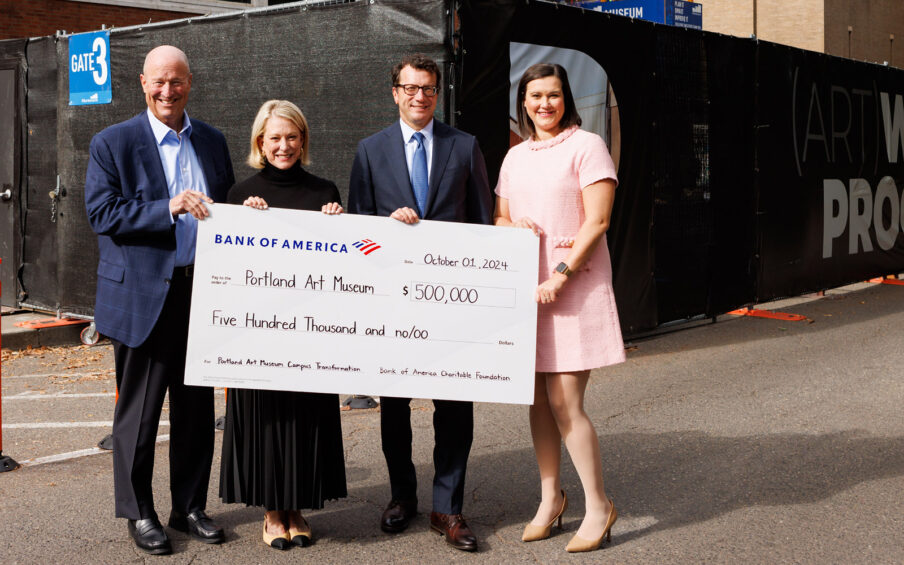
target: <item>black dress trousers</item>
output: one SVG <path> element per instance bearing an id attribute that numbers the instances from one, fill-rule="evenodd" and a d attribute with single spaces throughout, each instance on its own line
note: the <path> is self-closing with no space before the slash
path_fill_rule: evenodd
<path id="1" fill-rule="evenodd" d="M 434 469 L 432 510 L 446 514 L 461 514 L 463 505 L 464 485 L 468 458 L 473 438 L 473 402 L 433 400 L 434 406 L 433 420 L 435 440 L 433 456 Z M 411 501 L 417 498 L 417 484 L 416 471 L 412 461 L 412 431 L 410 419 L 410 398 L 381 397 L 381 430 L 382 448 L 387 464 L 393 500 Z"/>
<path id="2" fill-rule="evenodd" d="M 156 517 L 151 486 L 158 425 L 165 395 L 168 388 L 170 431 L 169 451 L 172 509 L 187 513 L 205 509 L 214 443 L 214 409 L 212 388 L 183 385 L 192 281 L 183 268 L 176 268 L 163 309 L 148 339 L 140 347 L 133 348 L 113 340 L 117 384 L 119 395 L 114 415 L 113 440 L 115 507 L 117 517 L 136 519 Z"/>

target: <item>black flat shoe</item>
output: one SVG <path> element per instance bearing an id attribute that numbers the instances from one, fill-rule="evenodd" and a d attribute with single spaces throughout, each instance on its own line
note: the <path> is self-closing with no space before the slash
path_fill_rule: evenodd
<path id="1" fill-rule="evenodd" d="M 225 535 L 224 530 L 220 527 L 202 510 L 185 514 L 175 511 L 172 512 L 168 523 L 169 527 L 180 532 L 188 533 L 197 540 L 210 544 L 217 544 L 225 541 Z"/>
<path id="2" fill-rule="evenodd" d="M 169 539 L 164 530 L 162 525 L 157 518 L 149 518 L 137 520 L 128 520 L 128 530 L 135 543 L 138 548 L 147 553 L 155 555 L 162 555 L 172 553 L 172 547 Z"/>

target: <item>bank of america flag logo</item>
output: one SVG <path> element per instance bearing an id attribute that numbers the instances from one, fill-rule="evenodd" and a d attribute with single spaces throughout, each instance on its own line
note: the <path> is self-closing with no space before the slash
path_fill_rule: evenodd
<path id="1" fill-rule="evenodd" d="M 375 242 L 369 239 L 363 239 L 354 243 L 353 246 L 355 247 L 365 255 L 367 255 L 381 248 L 381 246 Z"/>

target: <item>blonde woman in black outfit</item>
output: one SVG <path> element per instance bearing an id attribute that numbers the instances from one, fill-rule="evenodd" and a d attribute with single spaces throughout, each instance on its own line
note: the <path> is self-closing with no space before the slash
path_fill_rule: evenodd
<path id="1" fill-rule="evenodd" d="M 306 546 L 312 541 L 311 528 L 301 513 L 301 509 L 321 509 L 325 500 L 344 498 L 347 494 L 338 396 L 334 394 L 306 393 L 281 391 L 229 389 L 220 483 L 220 495 L 224 502 L 242 502 L 250 506 L 263 506 L 266 510 L 263 531 L 263 542 L 277 549 L 288 549 L 293 545 Z M 309 130 L 305 117 L 295 104 L 281 100 L 270 100 L 261 107 L 254 122 L 248 164 L 261 172 L 232 187 L 228 194 L 227 203 L 241 204 L 263 210 L 270 207 L 320 211 L 329 214 L 341 214 L 340 195 L 334 183 L 307 172 L 302 166 L 309 164 Z"/>

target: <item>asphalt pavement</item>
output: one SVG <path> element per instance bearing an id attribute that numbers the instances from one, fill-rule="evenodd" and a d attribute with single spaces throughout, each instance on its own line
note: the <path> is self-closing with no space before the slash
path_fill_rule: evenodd
<path id="1" fill-rule="evenodd" d="M 567 554 L 563 549 L 580 524 L 583 499 L 578 477 L 565 455 L 562 482 L 571 502 L 563 531 L 544 541 L 522 544 L 519 534 L 539 502 L 538 477 L 529 435 L 526 407 L 502 404 L 475 405 L 475 438 L 468 471 L 465 515 L 481 542 L 476 555 L 455 551 L 429 530 L 432 434 L 430 401 L 413 402 L 414 454 L 419 480 L 420 514 L 405 533 L 390 536 L 379 531 L 378 519 L 390 495 L 380 446 L 378 409 L 342 412 L 349 496 L 308 514 L 316 544 L 279 553 L 261 543 L 262 510 L 223 503 L 218 499 L 219 433 L 207 509 L 227 530 L 227 543 L 210 547 L 173 531 L 174 555 L 150 557 L 133 547 L 124 521 L 113 517 L 111 455 L 94 447 L 110 430 L 115 390 L 109 344 L 2 352 L 2 451 L 23 465 L 17 470 L 0 474 L 0 562 L 11 563 L 403 563 L 904 563 L 904 381 L 904 354 L 900 329 L 904 324 L 904 286 L 861 284 L 811 297 L 772 304 L 768 307 L 807 317 L 796 322 L 750 317 L 721 316 L 719 321 L 630 342 L 627 363 L 594 372 L 585 404 L 599 432 L 607 490 L 620 512 L 610 545 L 589 554 Z M 156 458 L 155 487 L 157 509 L 163 520 L 169 515 L 167 413 L 164 409 Z M 217 392 L 218 416 L 224 412 L 224 394 Z"/>

